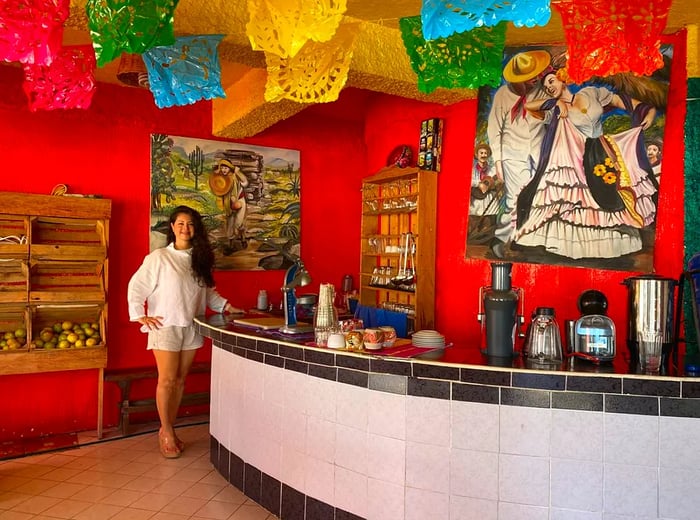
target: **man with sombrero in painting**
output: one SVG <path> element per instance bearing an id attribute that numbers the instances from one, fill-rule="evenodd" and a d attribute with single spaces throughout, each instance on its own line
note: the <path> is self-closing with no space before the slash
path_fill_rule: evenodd
<path id="1" fill-rule="evenodd" d="M 506 247 L 511 241 L 515 230 L 517 197 L 521 190 L 530 180 L 538 162 L 545 129 L 542 121 L 524 109 L 527 102 L 546 95 L 537 86 L 538 79 L 542 73 L 549 69 L 552 60 L 548 50 L 528 50 L 517 53 L 508 61 L 503 70 L 504 84 L 496 90 L 489 115 L 487 132 L 497 176 L 504 181 L 504 196 L 502 200 L 503 207 L 497 218 L 495 237 L 491 245 L 491 253 L 498 258 L 504 258 Z"/>
<path id="2" fill-rule="evenodd" d="M 217 204 L 223 211 L 226 218 L 226 236 L 229 242 L 228 247 L 232 248 L 235 239 L 239 239 L 244 249 L 247 244 L 245 233 L 245 222 L 247 207 L 244 189 L 248 184 L 248 180 L 241 170 L 229 160 L 225 158 L 220 160 L 216 168 L 209 178 L 209 185 L 212 192 L 218 197 Z"/>

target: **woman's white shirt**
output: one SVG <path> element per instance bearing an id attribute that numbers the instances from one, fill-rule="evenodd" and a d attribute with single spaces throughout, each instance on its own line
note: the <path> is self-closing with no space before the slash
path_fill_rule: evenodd
<path id="1" fill-rule="evenodd" d="M 142 264 L 129 281 L 127 294 L 130 320 L 135 321 L 146 315 L 144 303 L 148 306 L 148 316 L 161 316 L 162 327 L 173 326 L 185 327 L 192 324 L 194 317 L 205 313 L 207 307 L 217 312 L 222 312 L 227 302 L 216 290 L 199 284 L 194 278 L 191 266 L 191 250 L 175 250 L 173 242 L 165 247 L 157 249 L 146 256 Z M 141 327 L 141 331 L 148 332 L 148 327 Z"/>

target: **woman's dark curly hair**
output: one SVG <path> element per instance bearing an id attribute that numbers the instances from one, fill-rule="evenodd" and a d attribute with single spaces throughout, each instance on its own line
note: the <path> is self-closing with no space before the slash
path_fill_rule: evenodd
<path id="1" fill-rule="evenodd" d="M 167 239 L 168 244 L 175 242 L 175 235 L 172 229 L 172 224 L 174 224 L 179 214 L 186 214 L 191 218 L 194 225 L 194 232 L 191 240 L 192 248 L 192 269 L 195 280 L 208 287 L 214 287 L 213 269 L 215 261 L 213 249 L 209 241 L 208 235 L 201 214 L 197 211 L 187 206 L 182 205 L 175 208 L 170 215 Z"/>

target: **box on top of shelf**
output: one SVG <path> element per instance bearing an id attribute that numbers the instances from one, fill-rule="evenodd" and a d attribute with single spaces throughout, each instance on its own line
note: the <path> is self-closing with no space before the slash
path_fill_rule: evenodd
<path id="1" fill-rule="evenodd" d="M 10 259 L 0 259 L 0 303 L 26 303 L 28 296 L 28 265 L 24 260 Z"/>
<path id="2" fill-rule="evenodd" d="M 76 215 L 88 219 L 109 219 L 111 212 L 111 200 L 90 197 L 63 196 L 7 192 L 0 192 L 0 216 L 13 215 L 29 215 L 63 217 L 76 217 Z"/>

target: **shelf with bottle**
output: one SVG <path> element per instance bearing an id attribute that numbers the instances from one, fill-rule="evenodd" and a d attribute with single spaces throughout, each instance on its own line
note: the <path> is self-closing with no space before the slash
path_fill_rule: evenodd
<path id="1" fill-rule="evenodd" d="M 434 327 L 435 228 L 437 193 L 437 173 L 414 168 L 401 168 L 392 166 L 364 179 L 362 191 L 363 196 L 362 207 L 360 304 L 382 308 L 386 305 L 408 306 L 416 317 L 415 326 L 417 330 Z"/>

